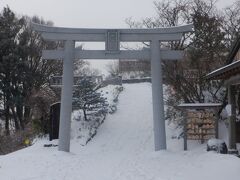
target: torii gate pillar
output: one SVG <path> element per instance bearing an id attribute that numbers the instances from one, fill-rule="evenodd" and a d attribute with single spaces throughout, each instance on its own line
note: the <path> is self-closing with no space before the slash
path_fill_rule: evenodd
<path id="1" fill-rule="evenodd" d="M 64 51 L 63 66 L 63 85 L 61 95 L 61 102 L 60 117 L 59 138 L 59 144 L 58 149 L 61 151 L 69 152 L 70 148 L 70 137 L 71 121 L 72 105 L 73 77 L 74 55 L 75 45 L 75 41 L 70 40 L 66 40 L 68 41 L 65 41 Z"/>
<path id="2" fill-rule="evenodd" d="M 163 94 L 162 71 L 162 67 L 161 65 L 162 63 L 160 51 L 160 42 L 157 40 L 153 40 L 149 43 L 151 43 L 151 66 L 152 86 L 152 95 L 153 111 L 154 137 L 155 151 L 162 150 L 166 149 L 166 137 L 165 128 L 164 109 Z"/>

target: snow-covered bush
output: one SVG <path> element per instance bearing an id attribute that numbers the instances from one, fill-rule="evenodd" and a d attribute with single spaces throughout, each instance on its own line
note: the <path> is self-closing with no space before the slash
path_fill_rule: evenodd
<path id="1" fill-rule="evenodd" d="M 81 145 L 85 145 L 96 135 L 98 127 L 103 123 L 106 117 L 107 113 L 114 113 L 117 109 L 118 96 L 123 89 L 122 86 L 113 85 L 109 85 L 107 86 L 99 89 L 95 91 L 96 93 L 101 94 L 101 98 L 103 98 L 108 106 L 109 107 L 101 107 L 104 108 L 104 111 L 99 110 L 97 111 L 102 113 L 87 113 L 87 120 L 85 120 L 84 115 L 85 117 L 84 112 L 82 109 L 78 108 L 78 109 L 75 107 L 76 110 L 72 113 L 72 138 L 76 138 L 79 142 Z M 87 112 L 89 112 L 88 109 Z"/>
<path id="2" fill-rule="evenodd" d="M 85 121 L 83 117 L 84 116 L 82 111 L 81 110 L 77 110 L 73 112 L 72 117 L 72 138 L 77 138 L 80 142 L 81 145 L 85 145 L 96 135 L 98 127 L 102 124 L 105 119 L 105 116 L 100 116 L 102 117 L 96 116 L 95 117 L 93 116 L 92 115 L 91 120 Z"/>
<path id="3" fill-rule="evenodd" d="M 226 154 L 228 153 L 228 149 L 225 142 L 223 140 L 217 139 L 210 139 L 209 141 L 208 139 L 207 146 L 207 151 L 215 151 L 222 154 Z"/>
<path id="4" fill-rule="evenodd" d="M 121 86 L 116 86 L 111 93 L 112 97 L 112 101 L 111 102 L 107 102 L 109 103 L 108 112 L 111 114 L 115 113 L 117 111 L 117 107 L 118 99 L 120 92 L 123 91 L 123 87 Z"/>
<path id="5" fill-rule="evenodd" d="M 78 86 L 74 89 L 73 98 L 73 105 L 75 109 L 81 109 L 83 113 L 83 117 L 85 121 L 99 121 L 98 119 L 106 116 L 107 110 L 108 105 L 105 98 L 103 97 L 101 93 L 97 91 L 96 86 L 96 84 L 88 77 L 84 77 L 86 78 L 82 78 L 78 83 Z"/>

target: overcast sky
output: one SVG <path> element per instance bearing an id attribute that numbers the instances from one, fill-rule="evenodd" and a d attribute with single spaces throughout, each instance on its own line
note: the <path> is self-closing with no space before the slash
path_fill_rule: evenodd
<path id="1" fill-rule="evenodd" d="M 37 15 L 44 18 L 46 20 L 50 20 L 54 22 L 55 26 L 75 27 L 84 28 L 88 27 L 91 28 L 127 28 L 125 21 L 126 18 L 131 17 L 136 20 L 140 20 L 145 17 L 153 17 L 155 13 L 154 5 L 153 4 L 153 0 L 0 0 L 0 9 L 7 5 L 16 13 L 22 15 L 28 15 L 30 16 Z M 233 3 L 236 0 L 219 0 L 217 5 L 221 8 L 225 7 Z M 101 68 L 105 67 L 105 64 L 96 64 Z"/>
<path id="2" fill-rule="evenodd" d="M 36 15 L 48 20 L 52 20 L 56 26 L 79 27 L 116 28 L 121 28 L 128 27 L 124 21 L 128 17 L 132 17 L 135 19 L 141 19 L 141 18 L 154 16 L 154 9 L 153 0 L 0 0 L 0 7 L 8 5 L 14 11 L 19 14 L 27 15 L 31 16 Z M 227 6 L 235 0 L 218 0 L 219 7 Z"/>

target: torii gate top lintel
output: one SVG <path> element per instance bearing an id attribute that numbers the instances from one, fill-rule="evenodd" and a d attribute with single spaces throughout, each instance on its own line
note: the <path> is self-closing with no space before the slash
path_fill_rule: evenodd
<path id="1" fill-rule="evenodd" d="M 34 29 L 35 30 L 41 32 L 49 32 L 68 33 L 91 33 L 104 33 L 108 30 L 118 30 L 123 33 L 168 33 L 177 33 L 188 32 L 192 32 L 193 28 L 193 24 L 189 24 L 180 26 L 167 27 L 159 28 L 143 28 L 133 29 L 135 28 L 127 29 L 118 29 L 112 28 L 114 29 L 95 28 L 72 28 L 60 27 L 56 27 L 38 24 L 32 22 L 31 24 Z"/>
<path id="2" fill-rule="evenodd" d="M 119 41 L 147 41 L 154 40 L 167 41 L 180 40 L 183 33 L 193 32 L 193 25 L 191 24 L 180 26 L 171 27 L 163 28 L 156 28 L 134 29 L 106 29 L 84 28 L 75 28 L 55 27 L 49 26 L 33 23 L 31 25 L 35 31 L 36 31 L 40 32 L 45 39 L 50 40 L 64 40 L 87 41 L 105 41 L 106 37 L 106 33 L 114 31 L 119 33 L 120 37 Z"/>

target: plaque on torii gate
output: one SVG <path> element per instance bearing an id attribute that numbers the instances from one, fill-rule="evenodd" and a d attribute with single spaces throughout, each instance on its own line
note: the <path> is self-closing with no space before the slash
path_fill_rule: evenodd
<path id="1" fill-rule="evenodd" d="M 32 23 L 32 26 L 34 30 L 40 33 L 45 40 L 60 41 L 65 41 L 64 50 L 43 50 L 42 57 L 45 59 L 63 59 L 63 84 L 61 98 L 60 123 L 59 136 L 59 150 L 69 152 L 70 148 L 70 129 L 71 123 L 72 101 L 73 75 L 73 63 L 74 59 L 135 59 L 144 60 L 148 59 L 151 60 L 152 88 L 153 118 L 155 151 L 166 149 L 166 137 L 164 115 L 163 90 L 162 83 L 162 69 L 161 64 L 162 60 L 175 60 L 183 58 L 183 51 L 175 50 L 164 50 L 160 49 L 160 42 L 178 41 L 181 40 L 183 33 L 191 32 L 193 28 L 192 24 L 181 26 L 165 28 L 147 29 L 96 29 L 74 28 L 51 27 Z M 83 50 L 75 48 L 75 41 L 100 42 L 105 42 L 105 50 Z M 138 50 L 120 50 L 120 42 L 150 42 L 150 49 Z"/>

